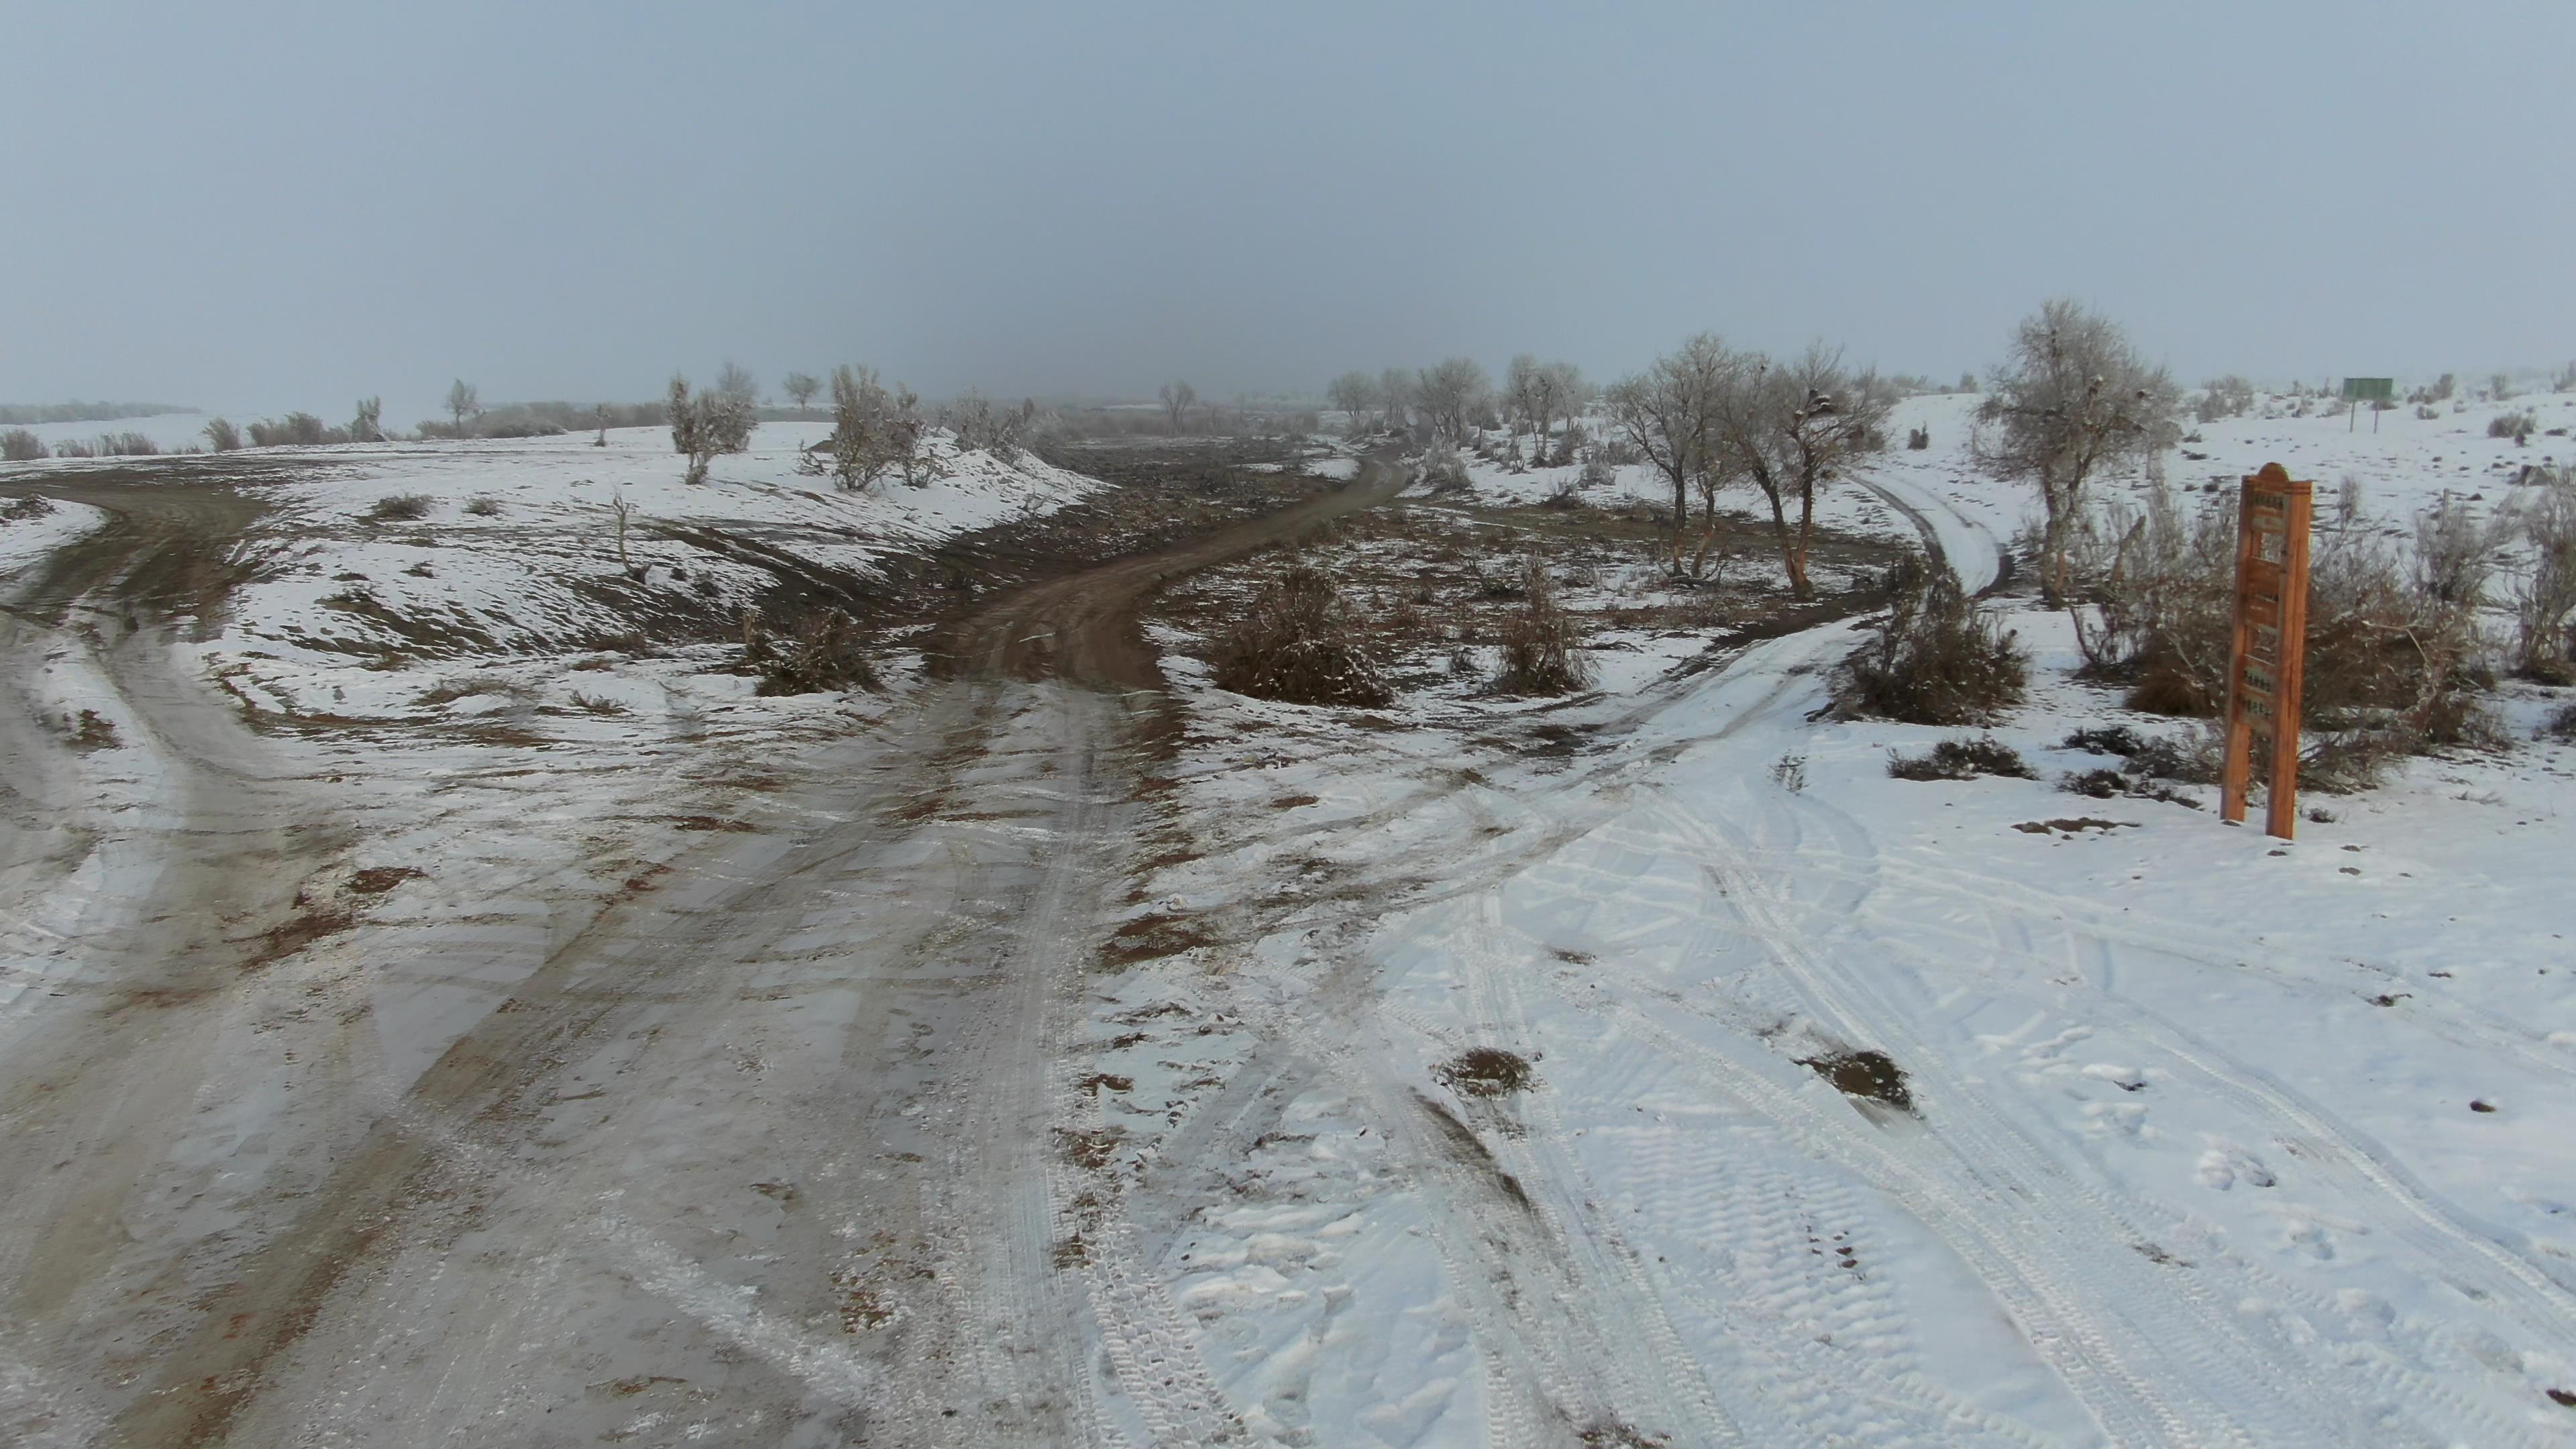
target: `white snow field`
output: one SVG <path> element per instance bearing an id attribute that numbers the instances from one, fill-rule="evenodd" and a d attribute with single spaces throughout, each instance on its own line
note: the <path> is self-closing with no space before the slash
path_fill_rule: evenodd
<path id="1" fill-rule="evenodd" d="M 1216 821 L 1203 856 L 1154 875 L 1146 912 L 1266 913 L 1247 948 L 1200 948 L 1204 978 L 1126 984 L 1095 1016 L 1101 1071 L 1138 1076 L 1134 1130 L 1149 1243 L 1255 1439 L 1295 1444 L 1535 1444 L 1569 1421 L 1594 1444 L 2541 1445 L 2576 1437 L 2576 916 L 2559 884 L 2576 816 L 2576 752 L 2558 744 L 2416 762 L 2387 790 L 2337 799 L 2289 845 L 2174 803 L 2085 800 L 2051 781 L 2101 761 L 2059 745 L 2071 728 L 2110 723 L 2183 734 L 2069 678 L 2077 659 L 2064 620 L 2026 600 L 2003 605 L 2038 656 L 2034 702 L 1996 733 L 2051 779 L 1918 783 L 1889 778 L 1886 758 L 1952 732 L 1815 719 L 1853 624 L 1757 645 L 1717 673 L 1544 713 L 1554 724 L 1601 727 L 1573 764 L 1463 746 L 1495 718 L 1388 733 L 1194 686 L 1185 819 Z M 2209 473 L 2234 477 L 2276 457 L 2330 489 L 2349 471 L 2378 515 L 2402 523 L 2445 488 L 2504 499 L 2508 471 L 2554 450 L 2488 439 L 2478 409 L 2435 423 L 2253 418 L 2204 429 Z M 1986 581 L 2025 500 L 1980 476 L 1958 446 L 1973 397 L 1914 399 L 1891 427 L 1931 426 L 1933 450 L 1889 453 L 1866 480 L 1925 522 L 1973 585 Z M 1481 1046 L 1526 1057 L 1537 1086 L 1498 1098 L 1444 1092 L 1438 1064 Z M 1881 1051 L 1908 1075 L 1910 1111 L 1849 1097 L 1804 1062 Z M 1169 1001 L 1215 1038 L 1131 1026 Z M 2543 706 L 2521 689 L 2499 707 L 2525 738 Z M 1212 1178 L 1232 1195 L 1220 1208 L 1184 1206 Z"/>
<path id="2" fill-rule="evenodd" d="M 296 454 L 227 616 L 166 638 L 97 610 L 0 616 L 15 661 L 0 895 L 0 1086 L 51 1062 L 50 1014 L 88 1007 L 144 1045 L 95 1098 L 7 1097 L 46 1126 L 8 1147 L 0 1264 L 0 1438 L 75 1445 L 180 1423 L 200 1442 L 1412 1446 L 2574 1446 L 2576 1427 L 2576 909 L 2566 893 L 2576 749 L 2528 738 L 2566 691 L 2503 687 L 2512 750 L 2424 758 L 2278 842 L 2181 803 L 2063 793 L 2079 726 L 2186 733 L 2078 680 L 2065 620 L 2008 590 L 1994 601 L 2036 656 L 2032 701 L 1993 731 L 2044 778 L 1904 782 L 1886 762 L 1954 732 L 1826 717 L 1827 678 L 1866 620 L 1756 642 L 1707 668 L 1671 638 L 1603 657 L 1602 689 L 1566 702 L 1424 694 L 1380 711 L 1305 710 L 1217 691 L 1197 660 L 1165 653 L 1179 718 L 1169 749 L 1129 738 L 1136 695 L 1048 680 L 940 681 L 896 658 L 885 693 L 758 699 L 717 647 L 626 648 L 602 582 L 747 599 L 750 574 L 684 532 L 711 527 L 844 568 L 1083 496 L 1089 479 L 950 452 L 942 483 L 848 495 L 793 473 L 794 424 L 689 488 L 662 432 Z M 2567 461 L 2571 399 L 2542 396 L 2529 445 L 2485 436 L 2493 411 L 2229 420 L 2165 461 L 2177 487 L 2281 461 L 2328 492 L 2355 475 L 2373 526 L 2401 527 L 2446 490 L 2506 508 L 2523 465 Z M 1910 399 L 1889 427 L 1933 432 L 1829 496 L 1834 526 L 1933 542 L 1973 588 L 2000 583 L 2029 503 L 1967 456 L 1967 396 Z M 0 590 L 109 521 L 69 506 L 0 530 Z M 277 920 L 288 903 L 338 928 L 236 971 L 225 920 Z M 302 1236 L 361 1245 L 310 1296 L 256 1297 Z M 218 963 L 202 997 L 134 988 L 182 945 Z M 1478 468 L 1480 496 L 1535 501 L 1556 479 Z M 64 747 L 83 708 L 111 717 L 115 744 Z M 1486 1092 L 1482 1053 L 1513 1053 L 1529 1080 Z M 0 484 L 69 477 L 101 460 L 0 470 Z M 413 494 L 426 516 L 370 520 L 381 501 Z M 621 563 L 610 502 L 637 510 Z M 163 1384 L 171 1359 L 226 1375 Z"/>

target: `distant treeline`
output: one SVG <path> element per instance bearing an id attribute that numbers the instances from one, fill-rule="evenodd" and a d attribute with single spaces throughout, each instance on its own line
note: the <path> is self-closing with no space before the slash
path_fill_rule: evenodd
<path id="1" fill-rule="evenodd" d="M 418 428 L 423 438 L 516 438 L 553 435 L 605 427 L 619 428 L 663 425 L 667 419 L 663 402 L 627 404 L 577 404 L 561 401 L 502 403 L 465 418 L 461 428 L 455 420 L 425 420 Z"/>
<path id="2" fill-rule="evenodd" d="M 149 402 L 72 402 L 48 405 L 0 405 L 0 425 L 21 425 L 75 422 L 101 422 L 168 414 L 197 414 L 201 409 Z"/>

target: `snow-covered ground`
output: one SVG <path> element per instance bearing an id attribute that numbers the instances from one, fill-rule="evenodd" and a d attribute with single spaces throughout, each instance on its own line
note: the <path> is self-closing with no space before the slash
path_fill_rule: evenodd
<path id="1" fill-rule="evenodd" d="M 0 479 L 0 580 L 35 563 L 58 548 L 99 527 L 106 520 L 102 511 L 82 504 L 66 502 L 24 503 L 7 491 L 5 479 Z"/>
<path id="2" fill-rule="evenodd" d="M 1098 968 L 1049 975 L 1047 1128 L 1076 1147 L 1046 1162 L 1042 1208 L 941 1199 L 938 1152 L 992 1158 L 1019 1097 L 842 1131 L 800 1189 L 782 1122 L 840 1124 L 875 1025 L 922 1006 L 909 975 L 807 981 L 813 966 L 919 928 L 921 970 L 980 972 L 1006 926 L 1063 954 L 1084 819 L 1053 712 L 1110 709 L 1103 695 L 1012 685 L 990 764 L 1019 794 L 927 800 L 935 828 L 916 849 L 906 787 L 945 768 L 922 716 L 940 695 L 900 658 L 886 695 L 758 700 L 718 645 L 603 647 L 658 590 L 734 603 L 750 577 L 693 529 L 779 540 L 840 569 L 1082 495 L 1081 477 L 961 457 L 932 489 L 843 494 L 793 471 L 798 425 L 769 424 L 705 486 L 685 485 L 661 429 L 505 443 L 320 450 L 311 479 L 270 485 L 272 550 L 215 632 L 157 655 L 147 637 L 44 652 L 21 684 L 40 729 L 162 700 L 19 789 L 45 822 L 105 843 L 8 877 L 9 1027 L 84 969 L 83 910 L 107 920 L 188 837 L 203 800 L 390 882 L 224 1030 L 302 1032 L 306 983 L 367 1002 L 364 1049 L 323 1077 L 395 1099 L 539 965 L 674 867 L 687 892 L 826 835 L 858 865 L 794 907 L 740 998 L 675 955 L 655 981 L 697 992 L 687 1090 L 582 1077 L 604 1141 L 652 1148 L 632 1196 L 678 1225 L 629 1292 L 554 1263 L 589 1295 L 562 1323 L 656 1325 L 558 1346 L 553 1303 L 513 1298 L 481 1335 L 472 1278 L 417 1240 L 389 1282 L 426 1310 L 380 1330 L 487 1425 L 524 1425 L 560 1384 L 515 1380 L 519 1357 L 573 1360 L 637 1399 L 621 1431 L 651 1443 L 720 1426 L 767 1389 L 672 1380 L 695 1319 L 811 1398 L 872 1403 L 873 1298 L 812 1318 L 746 1287 L 881 1251 L 862 1216 L 805 1226 L 792 1204 L 905 1184 L 871 1211 L 958 1251 L 1042 1262 L 1018 1302 L 1053 1303 L 1081 1283 L 1088 1348 L 959 1311 L 943 1340 L 984 1384 L 1106 1361 L 1070 1399 L 1163 1386 L 1164 1439 L 1214 1427 L 1276 1445 L 2576 1445 L 2576 919 L 2558 888 L 2576 807 L 2576 748 L 2551 744 L 2412 761 L 2385 790 L 2326 798 L 2292 844 L 2219 823 L 2206 787 L 2178 802 L 2065 794 L 2060 776 L 2110 763 L 2063 743 L 2082 726 L 2184 733 L 2076 680 L 2065 619 L 2010 594 L 1995 603 L 2036 655 L 2033 700 L 1994 730 L 2041 779 L 1893 780 L 1886 763 L 1952 732 L 1824 716 L 1826 676 L 1863 627 L 1852 621 L 1764 642 L 1694 674 L 1698 638 L 1604 639 L 1600 693 L 1571 703 L 1488 699 L 1436 684 L 1385 712 L 1312 711 L 1225 694 L 1186 656 L 1165 660 L 1188 719 L 1170 759 L 1139 752 L 1138 837 L 1104 844 L 1138 870 Z M 2503 506 L 2523 465 L 2565 461 L 2575 400 L 2542 396 L 2529 445 L 2485 436 L 2491 403 L 2430 419 L 2252 416 L 2208 425 L 2164 466 L 2177 487 L 2278 461 L 2397 525 L 2447 491 Z M 1933 433 L 1827 495 L 1830 527 L 1938 542 L 1971 587 L 1997 582 L 2029 498 L 1984 476 L 1963 448 L 1974 397 L 1923 397 L 1890 421 Z M 272 1144 L 301 1111 L 253 1073 L 202 1127 L 173 1128 L 218 1215 L 304 1170 Z M 255 769 L 207 747 L 174 700 L 187 673 L 212 675 L 269 734 Z M 399 1422 L 415 1379 L 386 1366 L 334 1402 L 346 1422 Z M 1866 1051 L 1905 1074 L 1901 1103 L 1850 1095 L 1825 1071 Z M 1479 1049 L 1514 1053 L 1532 1073 L 1524 1089 L 1482 1094 L 1461 1067 Z M 518 1229 L 559 1228 L 553 1181 L 511 1171 Z M 584 1159 L 565 1204 L 619 1201 L 627 1157 Z M 1480 498 L 1537 502 L 1556 479 L 1477 467 Z M 0 575 L 34 558 L 10 530 L 94 525 L 70 507 L 0 529 Z M 2514 684 L 2498 704 L 2517 738 L 2563 695 Z M 943 1031 L 886 1081 L 935 1082 L 956 1049 Z M 966 1059 L 1026 1064 L 999 1025 L 962 1036 Z M 1008 855 L 1010 891 L 966 889 L 978 851 Z M 939 1386 L 904 1380 L 900 1413 L 939 1414 Z M 376 1330 L 353 1293 L 326 1348 Z M 581 1133 L 547 1128 L 529 1152 L 574 1156 Z M 623 564 L 612 534 L 616 499 L 636 509 Z M 342 1384 L 322 1348 L 299 1384 Z M 844 1028 L 793 1015 L 809 991 Z M 752 1089 L 777 1062 L 813 1078 Z M 1613 491 L 1661 496 L 1634 468 Z M 416 495 L 422 517 L 370 517 Z"/>
<path id="3" fill-rule="evenodd" d="M 2412 762 L 2386 790 L 2324 798 L 2294 844 L 2216 821 L 2214 790 L 2105 802 L 2059 790 L 2064 775 L 2114 762 L 2064 746 L 2071 730 L 2113 723 L 2176 737 L 2197 727 L 2134 715 L 2071 676 L 2078 658 L 2064 617 L 2010 598 L 1999 605 L 2036 654 L 2034 699 L 1996 731 L 2042 779 L 1894 780 L 1887 759 L 1956 732 L 1818 716 L 1854 624 L 1760 644 L 1714 675 L 1650 682 L 1542 717 L 1586 741 L 1569 761 L 1554 737 L 1495 738 L 1526 706 L 1498 706 L 1486 725 L 1398 728 L 1224 695 L 1179 659 L 1198 721 L 1179 773 L 1196 849 L 1140 889 L 1137 920 L 1186 922 L 1187 955 L 1124 979 L 1094 1013 L 1099 1071 L 1136 1076 L 1134 1203 L 1225 1391 L 1263 1443 L 1508 1443 L 1553 1412 L 1608 1443 L 2570 1445 L 2576 1426 L 2576 920 L 2553 882 L 2576 820 L 2576 749 L 2551 744 Z M 2511 473 L 2566 446 L 2488 438 L 2476 404 L 2436 421 L 2266 417 L 2209 425 L 2174 466 L 2232 479 L 2276 458 L 2328 488 L 2352 473 L 2376 517 L 2401 521 L 2448 490 L 2503 499 Z M 1911 399 L 1890 428 L 1931 427 L 1932 450 L 1884 454 L 1839 505 L 1902 504 L 1980 585 L 2029 506 L 1960 449 L 1973 397 Z M 1908 1077 L 1909 1111 L 1847 1096 L 1810 1065 L 1850 1051 L 1884 1052 Z M 1473 1047 L 1525 1057 L 1536 1085 L 1502 1097 L 1454 1091 L 1442 1067 Z M 2548 692 L 2513 685 L 2498 708 L 2527 739 Z M 1545 496 L 1549 479 L 1477 470 L 1486 497 Z M 1221 1170 L 1227 1205 L 1182 1210 L 1193 1175 Z"/>

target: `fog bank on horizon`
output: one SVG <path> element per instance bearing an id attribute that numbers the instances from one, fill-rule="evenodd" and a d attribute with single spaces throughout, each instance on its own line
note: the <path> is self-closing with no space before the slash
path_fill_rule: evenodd
<path id="1" fill-rule="evenodd" d="M 218 409 L 342 412 L 357 395 L 384 394 L 389 424 L 432 416 L 451 377 L 472 379 L 486 398 L 636 399 L 734 358 L 762 377 L 864 361 L 928 393 L 1135 394 L 1184 376 L 1205 395 L 1316 389 L 1343 369 L 1534 351 L 1613 376 L 1703 327 L 1767 349 L 1827 338 L 1886 368 L 1949 377 L 1996 359 L 2011 321 L 2056 293 L 2096 304 L 2187 381 L 2228 369 L 2281 379 L 2546 364 L 2576 357 L 2576 196 L 2559 153 L 2576 129 L 2576 8 L 2560 5 L 2053 6 L 1442 6 L 513 6 L 141 5 L 44 0 L 12 10 L 0 129 L 13 138 L 0 273 L 10 283 L 0 402 L 147 396 Z"/>

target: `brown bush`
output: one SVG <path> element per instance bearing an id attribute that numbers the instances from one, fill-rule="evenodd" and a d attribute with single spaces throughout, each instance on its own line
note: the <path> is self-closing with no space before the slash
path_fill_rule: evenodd
<path id="1" fill-rule="evenodd" d="M 1524 608 L 1508 616 L 1499 630 L 1502 666 L 1493 684 L 1497 693 L 1550 696 L 1564 694 L 1590 684 L 1591 666 L 1580 652 L 1581 632 L 1574 621 L 1557 602 L 1554 586 L 1541 560 L 1535 554 L 1526 560 L 1520 577 Z"/>
<path id="2" fill-rule="evenodd" d="M 1297 704 L 1331 704 L 1378 707 L 1392 699 L 1373 654 L 1361 643 L 1362 628 L 1330 580 L 1309 565 L 1290 564 L 1264 584 L 1234 627 L 1219 640 L 1211 661 L 1216 685 L 1238 693 Z"/>
<path id="3" fill-rule="evenodd" d="M 1965 780 L 1984 775 L 2029 779 L 2037 778 L 2034 771 L 2016 751 L 1989 736 L 1975 739 L 1957 738 L 1940 741 L 1922 755 L 1906 756 L 1890 751 L 1888 772 L 1891 777 L 1916 781 Z"/>
<path id="4" fill-rule="evenodd" d="M 2302 700 L 2303 724 L 2320 737 L 2309 753 L 2318 788 L 2361 788 L 2406 749 L 2486 741 L 2495 733 L 2479 694 L 2491 684 L 2479 622 L 2502 533 L 2453 500 L 2419 517 L 2412 542 L 2391 541 L 2360 512 L 2357 490 L 2348 483 L 2314 533 Z M 2126 704 L 2145 713 L 2212 717 L 2223 709 L 2233 626 L 2236 515 L 2230 499 L 2215 496 L 2189 517 L 2160 485 L 2140 513 L 2113 502 L 2085 519 L 2071 550 L 2081 584 L 2070 609 L 2089 678 L 2128 685 Z"/>
<path id="5" fill-rule="evenodd" d="M 1838 681 L 1837 701 L 1846 711 L 1920 724 L 1945 725 L 1984 724 L 2024 699 L 2029 660 L 2012 633 L 2004 630 L 1960 588 L 1954 574 L 1910 559 L 1898 572 L 1895 604 L 1873 640 L 1845 659 Z"/>
<path id="6" fill-rule="evenodd" d="M 762 678 L 756 693 L 765 696 L 794 695 L 817 692 L 880 689 L 881 681 L 862 649 L 863 639 L 856 621 L 841 609 L 827 608 L 809 617 L 791 638 L 781 639 L 762 635 L 746 620 L 746 655 Z"/>

